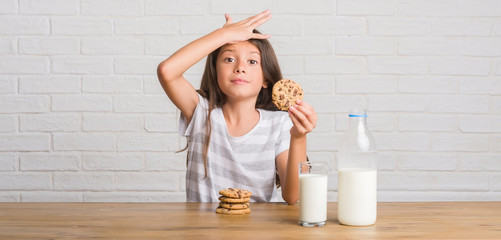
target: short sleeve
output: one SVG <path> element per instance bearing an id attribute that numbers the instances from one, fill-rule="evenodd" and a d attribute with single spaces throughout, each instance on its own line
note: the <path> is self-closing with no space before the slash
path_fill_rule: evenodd
<path id="1" fill-rule="evenodd" d="M 208 111 L 208 103 L 207 99 L 198 94 L 199 100 L 197 105 L 194 111 L 192 118 L 190 122 L 187 122 L 187 120 L 185 116 L 181 113 L 180 115 L 178 127 L 178 131 L 181 136 L 183 136 L 187 137 L 192 135 L 195 128 L 201 125 L 201 123 L 203 128 L 203 124 L 206 120 L 207 115 Z"/>
<path id="2" fill-rule="evenodd" d="M 276 157 L 281 153 L 289 149 L 290 145 L 290 129 L 291 129 L 293 125 L 292 121 L 289 116 L 284 114 L 282 118 L 281 117 L 280 125 L 276 127 L 280 130 L 275 148 Z"/>

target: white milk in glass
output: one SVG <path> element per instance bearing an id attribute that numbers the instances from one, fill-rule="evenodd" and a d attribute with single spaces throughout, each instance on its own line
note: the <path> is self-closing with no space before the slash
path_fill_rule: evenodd
<path id="1" fill-rule="evenodd" d="M 318 223 L 317 225 L 323 225 L 327 219 L 327 186 L 328 180 L 327 175 L 319 174 L 312 174 L 308 173 L 299 175 L 300 193 L 300 212 L 299 221 L 302 222 L 310 223 L 311 225 L 315 225 L 314 223 Z"/>
<path id="2" fill-rule="evenodd" d="M 338 219 L 341 224 L 356 226 L 363 226 L 375 224 L 377 213 L 377 171 L 374 169 L 350 168 L 338 169 Z"/>

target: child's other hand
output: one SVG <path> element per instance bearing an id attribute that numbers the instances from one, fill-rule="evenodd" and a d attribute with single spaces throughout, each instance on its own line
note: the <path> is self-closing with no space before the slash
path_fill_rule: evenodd
<path id="1" fill-rule="evenodd" d="M 292 137 L 301 137 L 312 131 L 316 126 L 317 121 L 318 117 L 313 107 L 300 100 L 298 100 L 295 105 L 290 107 L 288 112 L 291 119 L 294 125 L 290 131 Z"/>
<path id="2" fill-rule="evenodd" d="M 234 23 L 229 15 L 230 14 L 225 14 L 226 22 L 223 26 L 223 30 L 227 32 L 226 36 L 228 37 L 228 43 L 235 43 L 248 40 L 249 39 L 266 39 L 270 37 L 270 35 L 264 34 L 253 33 L 253 30 L 263 24 L 270 19 L 272 15 L 270 10 L 267 10 L 261 13 L 254 16 L 238 22 Z"/>

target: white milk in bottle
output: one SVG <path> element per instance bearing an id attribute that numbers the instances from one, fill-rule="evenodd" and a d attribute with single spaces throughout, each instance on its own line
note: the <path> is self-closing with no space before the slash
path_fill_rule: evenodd
<path id="1" fill-rule="evenodd" d="M 353 110 L 349 116 L 349 123 L 348 128 L 341 141 L 337 162 L 338 178 L 338 219 L 341 224 L 356 226 L 365 226 L 374 224 L 377 217 L 377 176 L 376 151 L 375 142 L 367 127 L 366 119 L 367 115 L 364 110 Z"/>

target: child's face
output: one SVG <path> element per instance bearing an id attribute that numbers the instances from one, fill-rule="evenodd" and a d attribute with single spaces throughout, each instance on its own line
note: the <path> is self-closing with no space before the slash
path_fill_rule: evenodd
<path id="1" fill-rule="evenodd" d="M 218 84 L 222 92 L 226 95 L 227 99 L 231 99 L 238 100 L 246 98 L 257 98 L 258 94 L 262 87 L 267 87 L 264 81 L 263 73 L 261 63 L 261 54 L 258 48 L 253 44 L 247 41 L 234 44 L 229 44 L 222 47 L 217 58 L 216 67 Z"/>

